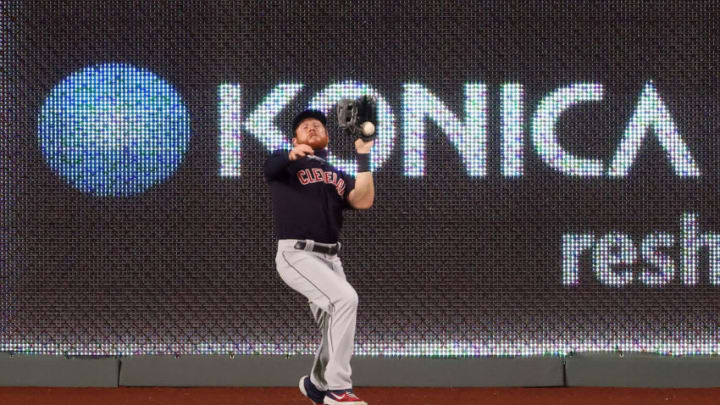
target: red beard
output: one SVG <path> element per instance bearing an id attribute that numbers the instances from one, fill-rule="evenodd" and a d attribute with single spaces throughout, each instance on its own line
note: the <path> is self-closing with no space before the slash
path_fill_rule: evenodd
<path id="1" fill-rule="evenodd" d="M 316 136 L 312 137 L 309 137 L 307 144 L 313 148 L 314 149 L 321 149 L 325 148 L 328 144 L 328 137 L 326 136 Z"/>

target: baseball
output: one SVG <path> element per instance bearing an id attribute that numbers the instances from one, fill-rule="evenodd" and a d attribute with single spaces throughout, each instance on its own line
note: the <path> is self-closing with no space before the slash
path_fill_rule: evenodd
<path id="1" fill-rule="evenodd" d="M 369 121 L 367 121 L 362 124 L 362 131 L 363 135 L 368 136 L 369 136 L 373 135 L 375 131 L 375 127 L 373 123 Z"/>

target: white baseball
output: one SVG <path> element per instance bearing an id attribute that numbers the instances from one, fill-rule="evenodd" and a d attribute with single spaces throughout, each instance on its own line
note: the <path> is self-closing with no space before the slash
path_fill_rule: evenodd
<path id="1" fill-rule="evenodd" d="M 361 126 L 363 134 L 366 136 L 370 136 L 374 134 L 375 130 L 375 127 L 373 123 L 369 121 L 365 121 Z"/>

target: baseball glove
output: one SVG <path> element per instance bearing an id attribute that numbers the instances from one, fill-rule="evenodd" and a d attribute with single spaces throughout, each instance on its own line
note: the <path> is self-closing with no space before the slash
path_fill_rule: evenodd
<path id="1" fill-rule="evenodd" d="M 367 96 L 363 96 L 357 99 L 344 99 L 339 102 L 337 109 L 338 125 L 348 134 L 356 138 L 361 138 L 366 142 L 375 138 L 375 131 L 368 135 L 363 133 L 362 127 L 365 122 L 371 122 L 374 128 L 377 128 L 377 101 L 375 97 Z"/>

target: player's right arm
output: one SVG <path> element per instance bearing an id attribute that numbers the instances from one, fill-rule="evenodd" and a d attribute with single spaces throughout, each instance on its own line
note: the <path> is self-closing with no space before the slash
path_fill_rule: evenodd
<path id="1" fill-rule="evenodd" d="M 264 167 L 264 173 L 266 181 L 268 182 L 274 179 L 279 176 L 288 165 L 290 161 L 288 157 L 287 151 L 283 150 L 279 150 L 274 152 L 269 156 L 265 162 Z"/>
<path id="2" fill-rule="evenodd" d="M 307 155 L 315 153 L 310 145 L 303 144 L 299 144 L 288 153 L 286 150 L 279 150 L 272 153 L 267 159 L 264 166 L 264 171 L 265 177 L 268 182 L 276 178 L 286 168 L 290 161 L 294 161 Z"/>

